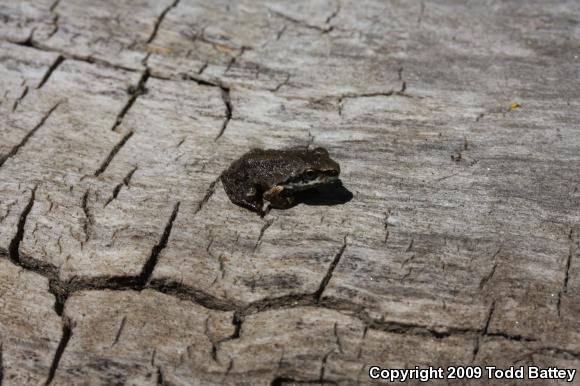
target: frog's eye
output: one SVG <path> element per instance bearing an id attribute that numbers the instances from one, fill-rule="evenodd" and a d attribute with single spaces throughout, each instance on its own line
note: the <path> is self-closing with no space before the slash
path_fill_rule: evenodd
<path id="1" fill-rule="evenodd" d="M 307 170 L 306 170 L 305 174 L 307 178 L 312 179 L 316 176 L 316 172 L 314 170 L 310 169 L 309 169 Z"/>

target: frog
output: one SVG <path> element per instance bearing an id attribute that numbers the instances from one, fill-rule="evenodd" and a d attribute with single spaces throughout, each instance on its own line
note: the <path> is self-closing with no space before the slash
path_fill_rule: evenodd
<path id="1" fill-rule="evenodd" d="M 337 183 L 340 175 L 340 165 L 330 157 L 329 153 L 323 146 L 312 149 L 305 148 L 275 149 L 252 149 L 233 162 L 220 176 L 226 194 L 233 203 L 264 216 L 264 200 L 268 201 L 271 208 L 280 209 L 287 209 L 294 206 L 297 202 L 296 197 L 299 193 L 319 187 Z"/>

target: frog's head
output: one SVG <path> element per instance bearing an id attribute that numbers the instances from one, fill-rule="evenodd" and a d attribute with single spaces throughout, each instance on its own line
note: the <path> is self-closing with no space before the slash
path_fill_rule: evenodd
<path id="1" fill-rule="evenodd" d="M 305 190 L 319 186 L 333 183 L 337 181 L 340 173 L 340 167 L 338 163 L 330 158 L 327 150 L 319 147 L 312 150 L 302 151 L 297 154 L 301 162 L 299 162 L 300 166 L 294 172 L 292 178 L 288 179 L 283 185 L 287 189 L 295 191 Z"/>

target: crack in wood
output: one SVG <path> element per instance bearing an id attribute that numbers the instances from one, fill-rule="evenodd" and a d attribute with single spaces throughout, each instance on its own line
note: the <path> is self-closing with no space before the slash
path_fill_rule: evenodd
<path id="1" fill-rule="evenodd" d="M 234 358 L 230 358 L 229 364 L 224 375 L 224 380 L 225 380 L 233 368 L 234 364 Z"/>
<path id="2" fill-rule="evenodd" d="M 325 382 L 325 377 L 326 365 L 328 358 L 333 351 L 330 351 L 326 353 L 321 360 L 321 364 L 319 376 L 319 382 L 322 384 L 326 383 Z"/>
<path id="3" fill-rule="evenodd" d="M 118 114 L 114 124 L 111 130 L 116 131 L 123 121 L 124 117 L 136 101 L 138 97 L 146 93 L 147 91 L 145 85 L 150 76 L 149 69 L 146 69 L 142 74 L 136 86 L 129 89 L 129 93 L 130 95 L 126 103 Z"/>
<path id="4" fill-rule="evenodd" d="M 389 225 L 389 220 L 392 212 L 391 209 L 387 209 L 387 210 L 384 214 L 383 224 L 385 236 L 383 242 L 383 244 L 386 244 L 388 240 L 390 234 Z"/>
<path id="5" fill-rule="evenodd" d="M 38 26 L 34 26 L 30 31 L 27 37 L 23 40 L 10 40 L 7 42 L 11 43 L 16 44 L 23 46 L 29 47 L 33 47 L 33 37 L 35 32 Z"/>
<path id="6" fill-rule="evenodd" d="M 170 10 L 178 6 L 180 0 L 175 0 L 174 2 L 164 9 L 155 22 L 153 30 L 146 42 L 148 44 L 152 43 L 157 35 L 160 26 L 162 22 L 165 18 L 167 14 Z"/>
<path id="7" fill-rule="evenodd" d="M 340 1 L 337 0 L 335 10 L 326 18 L 324 23 L 328 25 L 339 13 L 341 10 L 341 6 Z"/>
<path id="8" fill-rule="evenodd" d="M 181 300 L 187 300 L 200 305 L 208 309 L 220 311 L 234 311 L 242 307 L 241 305 L 234 301 L 221 299 L 203 291 L 195 288 L 184 285 L 183 283 L 172 280 L 164 279 L 152 279 L 148 284 L 146 288 L 155 290 L 168 295 L 173 296 Z"/>
<path id="9" fill-rule="evenodd" d="M 219 81 L 214 80 L 206 78 L 207 77 L 191 74 L 180 74 L 178 78 L 182 80 L 187 80 L 192 81 L 201 86 L 216 87 L 223 89 L 229 90 L 229 86 Z M 157 75 L 152 75 L 153 78 L 161 80 L 169 80 L 176 79 L 173 77 L 164 77 Z"/>
<path id="10" fill-rule="evenodd" d="M 0 158 L 0 167 L 2 167 L 7 160 L 15 156 L 22 147 L 26 145 L 26 144 L 35 133 L 45 124 L 48 119 L 61 103 L 61 101 L 59 101 L 45 113 L 39 122 L 23 137 L 21 141 L 17 144 L 5 155 Z"/>
<path id="11" fill-rule="evenodd" d="M 412 251 L 412 250 L 414 243 L 414 237 L 412 237 L 410 242 L 405 251 L 405 253 L 407 253 L 411 251 Z"/>
<path id="12" fill-rule="evenodd" d="M 148 68 L 148 62 L 151 55 L 151 52 L 147 52 L 141 61 L 142 66 L 146 68 Z"/>
<path id="13" fill-rule="evenodd" d="M 396 94 L 400 95 L 405 93 L 407 87 L 407 83 L 406 82 L 403 78 L 404 67 L 402 65 L 398 70 L 398 78 L 401 83 L 401 87 L 400 91 Z"/>
<path id="14" fill-rule="evenodd" d="M 276 34 L 275 41 L 279 41 L 286 30 L 287 29 L 287 25 L 284 25 Z"/>
<path id="15" fill-rule="evenodd" d="M 236 55 L 232 56 L 227 65 L 223 73 L 227 74 L 229 71 L 237 61 L 247 50 L 251 50 L 253 48 L 246 46 L 242 46 L 239 50 L 239 51 Z"/>
<path id="16" fill-rule="evenodd" d="M 62 316 L 64 313 L 65 304 L 69 297 L 71 292 L 67 285 L 64 284 L 60 281 L 57 268 L 53 266 L 49 266 L 42 269 L 45 273 L 45 277 L 49 278 L 49 291 L 55 298 L 54 310 L 57 315 Z M 42 274 L 40 271 L 34 271 L 37 273 Z"/>
<path id="17" fill-rule="evenodd" d="M 139 276 L 108 276 L 86 277 L 74 277 L 67 281 L 61 281 L 59 277 L 59 271 L 56 266 L 27 256 L 20 256 L 18 248 L 23 236 L 26 219 L 34 202 L 34 197 L 32 196 L 20 219 L 17 233 L 11 242 L 9 257 L 14 264 L 26 270 L 32 271 L 45 277 L 49 280 L 49 291 L 55 298 L 55 311 L 57 315 L 62 316 L 66 302 L 72 293 L 87 290 L 141 290 L 146 287 L 155 289 L 155 285 L 147 286 L 148 282 L 158 260 L 160 254 L 167 244 L 171 230 L 179 208 L 179 201 L 175 206 L 158 244 L 153 247 L 150 255 L 145 263 Z M 171 288 L 171 286 L 166 287 L 162 288 Z"/>
<path id="18" fill-rule="evenodd" d="M 491 259 L 493 261 L 493 265 L 488 274 L 482 277 L 479 284 L 479 290 L 482 291 L 488 284 L 493 278 L 496 272 L 496 270 L 499 264 L 497 261 L 497 258 L 501 252 L 503 247 L 503 244 L 499 246 L 497 250 L 493 255 Z"/>
<path id="19" fill-rule="evenodd" d="M 159 386 L 165 386 L 166 384 L 164 378 L 164 374 L 161 366 L 157 366 L 157 371 L 156 384 Z"/>
<path id="20" fill-rule="evenodd" d="M 202 64 L 197 72 L 197 75 L 202 75 L 205 70 L 206 70 L 209 65 L 209 64 L 207 61 Z"/>
<path id="21" fill-rule="evenodd" d="M 487 316 L 480 334 L 476 337 L 474 347 L 472 354 L 472 364 L 476 360 L 480 347 L 480 341 L 482 337 L 486 336 L 490 336 L 489 332 L 489 328 L 493 315 L 495 311 L 495 300 L 492 300 Z"/>
<path id="22" fill-rule="evenodd" d="M 65 51 L 67 50 L 47 46 L 40 42 L 34 41 L 31 39 L 24 41 L 13 41 L 9 43 L 38 50 L 44 52 L 56 53 L 62 56 L 67 60 L 73 60 L 91 64 L 97 64 L 112 69 L 130 72 L 138 72 L 142 71 L 142 68 L 130 67 L 112 63 L 103 58 L 96 58 L 91 55 L 80 55 Z"/>
<path id="23" fill-rule="evenodd" d="M 169 220 L 166 225 L 159 241 L 152 249 L 151 253 L 149 257 L 145 263 L 139 276 L 137 280 L 137 285 L 142 288 L 147 284 L 150 279 L 153 272 L 158 262 L 159 256 L 162 251 L 167 245 L 172 229 L 175 220 L 178 214 L 179 210 L 180 202 L 177 202 L 175 205 Z"/>
<path id="24" fill-rule="evenodd" d="M 92 64 L 97 64 L 111 69 L 133 73 L 138 72 L 142 72 L 142 68 L 133 67 L 129 67 L 113 63 L 101 58 L 96 58 L 90 55 L 81 55 L 70 53 L 60 49 L 41 45 L 39 42 L 9 42 L 12 44 L 32 48 L 44 52 L 56 53 L 63 57 L 66 60 L 72 60 Z M 179 74 L 174 76 L 168 77 L 157 74 L 152 74 L 148 70 L 148 78 L 151 78 L 162 81 L 169 81 L 178 79 L 192 81 L 200 85 L 213 87 L 217 87 L 228 90 L 230 87 L 224 82 L 218 79 L 209 79 L 200 76 L 201 73 L 195 75 L 189 74 Z"/>
<path id="25" fill-rule="evenodd" d="M 55 11 L 57 6 L 59 5 L 60 1 L 61 0 L 55 0 L 51 6 L 50 6 L 49 10 L 50 12 L 54 12 Z"/>
<path id="26" fill-rule="evenodd" d="M 59 55 L 56 59 L 51 65 L 46 72 L 41 80 L 38 84 L 36 88 L 41 89 L 51 76 L 56 69 L 63 63 L 65 59 L 63 55 Z"/>
<path id="27" fill-rule="evenodd" d="M 413 269 L 411 266 L 402 276 L 400 279 L 400 283 L 402 283 L 408 279 L 411 275 L 413 273 Z M 414 258 L 414 255 L 411 257 Z"/>
<path id="28" fill-rule="evenodd" d="M 81 207 L 83 211 L 84 215 L 83 225 L 83 229 L 85 236 L 85 240 L 81 245 L 89 241 L 91 231 L 91 227 L 93 223 L 93 218 L 89 210 L 88 206 L 88 202 L 90 191 L 90 189 L 87 189 L 82 198 L 81 203 Z"/>
<path id="29" fill-rule="evenodd" d="M 489 328 L 493 315 L 495 311 L 495 300 L 493 300 L 490 306 L 490 308 L 485 322 L 484 327 L 482 331 L 482 335 L 486 335 L 489 334 Z"/>
<path id="30" fill-rule="evenodd" d="M 151 267 L 142 271 L 148 274 L 137 277 L 124 277 L 76 278 L 65 284 L 59 281 L 57 270 L 54 266 L 27 258 L 22 260 L 18 258 L 14 261 L 25 269 L 31 270 L 49 278 L 49 288 L 56 298 L 55 309 L 58 315 L 62 315 L 65 302 L 72 292 L 87 290 L 140 290 L 146 287 L 182 299 L 189 300 L 208 309 L 226 311 L 237 311 L 234 315 L 235 333 L 227 340 L 239 338 L 243 315 L 253 314 L 273 309 L 285 309 L 303 306 L 321 307 L 341 312 L 349 312 L 365 323 L 365 334 L 369 328 L 391 333 L 429 336 L 439 339 L 443 339 L 452 336 L 470 336 L 477 335 L 477 339 L 474 349 L 474 359 L 479 349 L 479 338 L 483 336 L 498 337 L 513 341 L 535 342 L 536 339 L 500 332 L 489 334 L 489 326 L 494 309 L 495 303 L 492 303 L 485 325 L 481 330 L 454 328 L 447 328 L 443 331 L 435 330 L 425 326 L 398 322 L 389 322 L 373 320 L 358 306 L 353 306 L 343 301 L 338 303 L 330 301 L 321 304 L 320 297 L 322 293 L 320 290 L 313 294 L 294 295 L 270 299 L 265 299 L 245 305 L 237 304 L 231 301 L 219 299 L 195 289 L 187 287 L 180 283 L 174 283 L 164 280 L 155 280 L 149 283 L 143 277 L 149 277 L 152 271 Z M 154 247 L 152 255 L 157 255 L 167 242 L 172 223 L 177 215 L 177 204 L 159 244 Z M 334 270 L 346 248 L 346 235 L 343 246 L 333 261 L 321 285 L 323 289 L 328 283 Z M 24 229 L 26 214 L 21 219 L 20 229 Z M 63 333 L 62 347 L 66 346 L 68 339 Z M 148 265 L 155 267 L 150 263 L 156 259 L 150 259 Z M 61 348 L 61 355 L 65 348 Z M 30 209 L 33 205 L 29 203 Z"/>
<path id="31" fill-rule="evenodd" d="M 363 331 L 363 333 L 361 339 L 360 344 L 358 348 L 357 355 L 357 359 L 359 359 L 360 360 L 362 356 L 362 352 L 366 338 L 369 329 L 368 325 L 365 325 Z"/>
<path id="32" fill-rule="evenodd" d="M 337 97 L 337 107 L 339 116 L 342 116 L 344 102 L 348 99 L 364 98 L 373 97 L 378 97 L 380 96 L 385 97 L 389 97 L 395 94 L 395 91 L 391 90 L 386 92 L 372 92 L 368 93 L 352 94 L 353 93 L 341 95 Z"/>
<path id="33" fill-rule="evenodd" d="M 112 201 L 116 199 L 120 191 L 123 186 L 128 187 L 132 178 L 134 173 L 137 171 L 138 167 L 136 166 L 123 178 L 122 182 L 115 186 L 115 187 L 111 196 L 106 202 L 104 205 L 104 207 L 108 206 Z"/>
<path id="34" fill-rule="evenodd" d="M 562 286 L 558 294 L 557 305 L 556 303 L 557 313 L 558 317 L 561 317 L 561 305 L 562 295 L 568 293 L 569 274 L 573 255 L 575 255 L 577 245 L 576 244 L 574 233 L 574 227 L 571 227 L 568 237 L 569 241 L 569 251 L 566 260 L 564 270 L 564 276 Z"/>
<path id="35" fill-rule="evenodd" d="M 55 298 L 55 303 L 54 307 L 57 315 L 62 316 L 65 302 L 68 298 L 70 291 L 67 284 L 60 281 L 58 274 L 58 269 L 52 264 L 35 259 L 28 256 L 20 254 L 16 245 L 12 246 L 9 258 L 12 263 L 21 268 L 38 274 L 48 279 L 49 287 L 49 291 Z M 24 226 L 27 219 L 22 219 L 27 216 L 21 216 L 22 224 L 19 224 L 19 232 L 24 232 Z M 21 236 L 17 234 L 17 238 L 12 240 L 20 240 L 14 243 L 19 244 L 22 239 L 20 238 Z M 28 209 L 24 210 L 23 214 L 25 214 Z M 32 203 L 34 200 L 30 199 Z"/>
<path id="36" fill-rule="evenodd" d="M 370 317 L 363 307 L 348 302 L 344 300 L 326 299 L 322 301 L 317 301 L 316 294 L 296 294 L 273 298 L 267 298 L 247 304 L 242 304 L 232 300 L 220 299 L 195 288 L 186 286 L 179 282 L 163 279 L 153 279 L 144 286 L 139 283 L 139 277 L 126 276 L 100 277 L 76 277 L 66 282 L 61 282 L 58 278 L 58 271 L 54 266 L 29 258 L 21 259 L 19 266 L 48 278 L 53 283 L 50 287 L 50 292 L 54 294 L 58 291 L 63 304 L 72 293 L 99 290 L 129 291 L 152 290 L 197 304 L 207 309 L 219 311 L 235 311 L 240 319 L 246 316 L 277 309 L 291 309 L 301 307 L 318 307 L 342 313 L 346 313 L 364 323 L 365 328 L 390 333 L 420 336 L 427 336 L 437 339 L 443 339 L 455 336 L 473 337 L 480 335 L 503 338 L 510 341 L 537 342 L 535 338 L 501 332 L 492 333 L 486 332 L 486 327 L 479 329 L 442 326 L 438 329 L 416 324 L 393 321 L 376 320 Z M 62 316 L 62 305 L 60 311 L 56 313 Z"/>
<path id="37" fill-rule="evenodd" d="M 205 194 L 201 201 L 198 204 L 193 214 L 195 215 L 201 211 L 206 203 L 208 202 L 211 197 L 215 192 L 215 188 L 220 178 L 219 175 L 215 180 L 211 182 L 207 189 Z"/>
<path id="38" fill-rule="evenodd" d="M 20 96 L 14 101 L 12 109 L 12 112 L 15 112 L 21 102 L 25 97 L 28 94 L 29 88 L 28 86 L 24 86 L 23 90 Z"/>
<path id="39" fill-rule="evenodd" d="M 111 347 L 114 347 L 119 341 L 125 326 L 127 318 L 127 316 L 124 316 L 121 321 L 118 329 Z"/>
<path id="40" fill-rule="evenodd" d="M 538 339 L 525 336 L 517 334 L 511 334 L 502 332 L 499 332 L 495 333 L 488 333 L 483 336 L 494 337 L 500 337 L 510 341 L 521 342 L 536 342 L 539 340 Z"/>
<path id="41" fill-rule="evenodd" d="M 400 267 L 401 269 L 405 267 L 408 264 L 412 262 L 413 262 L 416 257 L 416 254 L 414 253 L 408 258 L 407 258 L 401 262 L 401 266 Z M 409 271 L 413 269 L 411 267 L 411 269 Z M 406 273 L 409 274 L 410 272 Z"/>
<path id="42" fill-rule="evenodd" d="M 234 331 L 231 336 L 226 337 L 214 343 L 212 340 L 212 357 L 218 364 L 217 354 L 220 349 L 221 345 L 226 342 L 240 338 L 243 321 L 243 317 L 236 311 L 233 316 L 232 323 L 234 326 Z"/>
<path id="43" fill-rule="evenodd" d="M 576 243 L 574 235 L 574 228 L 571 228 L 569 235 L 569 251 L 566 262 L 565 267 L 565 273 L 562 288 L 562 292 L 566 293 L 568 289 L 569 275 L 571 264 L 572 258 L 575 253 L 576 249 Z"/>
<path id="44" fill-rule="evenodd" d="M 242 316 L 245 316 L 275 309 L 285 309 L 303 306 L 316 306 L 315 294 L 310 293 L 305 294 L 298 294 L 286 295 L 274 298 L 265 298 L 248 304 L 242 305 L 237 308 Z"/>
<path id="45" fill-rule="evenodd" d="M 498 264 L 499 263 L 495 262 L 491 269 L 489 273 L 483 277 L 482 278 L 480 281 L 479 286 L 480 291 L 483 290 L 492 279 L 494 277 Z"/>
<path id="46" fill-rule="evenodd" d="M 286 76 L 285 80 L 281 82 L 274 87 L 268 90 L 271 92 L 278 92 L 283 86 L 287 86 L 290 80 L 291 76 L 289 73 Z"/>
<path id="47" fill-rule="evenodd" d="M 174 206 L 172 214 L 166 226 L 158 244 L 153 247 L 150 255 L 143 267 L 139 276 L 108 276 L 86 277 L 74 277 L 66 281 L 59 280 L 59 271 L 57 267 L 51 264 L 25 256 L 15 255 L 11 254 L 10 259 L 14 264 L 45 277 L 49 280 L 49 292 L 55 296 L 55 311 L 57 315 L 62 316 L 64 311 L 65 304 L 72 293 L 88 290 L 134 290 L 139 291 L 145 288 L 150 288 L 155 289 L 159 284 L 148 286 L 149 279 L 154 269 L 160 254 L 167 244 L 168 240 L 173 224 L 178 212 L 179 202 Z M 14 245 L 13 250 L 19 244 L 19 240 L 23 231 L 26 216 L 22 216 L 23 220 L 20 229 L 22 229 L 13 240 Z"/>
<path id="48" fill-rule="evenodd" d="M 334 271 L 341 259 L 347 246 L 347 236 L 345 234 L 343 244 L 331 263 L 326 274 L 322 280 L 318 289 L 314 294 L 315 302 L 319 304 L 323 293 L 331 279 Z"/>
<path id="49" fill-rule="evenodd" d="M 413 99 L 422 99 L 425 97 L 411 94 L 406 91 L 407 85 L 404 80 L 401 85 L 401 89 L 397 91 L 395 90 L 391 90 L 383 92 L 354 93 L 349 93 L 337 96 L 329 97 L 323 99 L 329 98 L 337 100 L 337 108 L 339 116 L 342 116 L 344 103 L 348 99 L 366 98 L 375 97 L 389 97 L 396 96 L 408 98 Z"/>
<path id="50" fill-rule="evenodd" d="M 134 134 L 131 130 L 130 132 L 123 136 L 119 142 L 115 145 L 106 158 L 102 163 L 99 168 L 95 171 L 94 176 L 97 177 L 100 175 L 106 170 L 110 163 L 119 151 Z"/>
<path id="51" fill-rule="evenodd" d="M 232 117 L 233 108 L 231 101 L 230 89 L 222 86 L 220 86 L 221 90 L 221 95 L 225 108 L 225 117 L 220 131 L 214 140 L 216 141 L 223 135 Z"/>
<path id="52" fill-rule="evenodd" d="M 17 230 L 14 236 L 11 240 L 9 246 L 9 255 L 12 262 L 17 265 L 20 265 L 20 245 L 23 239 L 26 225 L 27 219 L 34 205 L 37 186 L 34 186 L 31 191 L 29 200 L 27 204 L 20 215 L 19 220 L 17 226 Z"/>
<path id="53" fill-rule="evenodd" d="M 55 0 L 48 9 L 53 16 L 52 22 L 53 26 L 53 30 L 49 33 L 45 39 L 47 40 L 51 38 L 59 31 L 60 27 L 59 20 L 60 20 L 60 16 L 57 12 L 56 14 L 56 9 L 58 6 L 60 2 L 60 0 Z M 31 34 L 30 40 L 32 40 L 33 36 L 32 35 L 34 34 Z"/>
<path id="54" fill-rule="evenodd" d="M 50 385 L 54 379 L 57 370 L 61 359 L 73 334 L 72 321 L 67 317 L 63 317 L 62 335 L 51 364 L 45 385 L 46 386 Z"/>
<path id="55" fill-rule="evenodd" d="M 268 10 L 273 14 L 296 25 L 298 25 L 308 29 L 316 30 L 322 33 L 322 34 L 326 34 L 330 32 L 334 29 L 334 26 L 324 25 L 326 26 L 321 26 L 307 23 L 307 22 L 297 19 L 293 17 L 272 9 Z"/>

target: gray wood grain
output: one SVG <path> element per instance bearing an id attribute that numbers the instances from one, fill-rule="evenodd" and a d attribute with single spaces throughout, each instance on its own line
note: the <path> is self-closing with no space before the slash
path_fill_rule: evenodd
<path id="1" fill-rule="evenodd" d="M 368 366 L 533 365 L 580 369 L 580 160 L 579 3 L 574 1 L 489 2 L 424 1 L 193 1 L 1 1 L 0 6 L 0 274 L 0 384 L 270 385 L 297 384 L 370 384 Z M 324 146 L 341 165 L 341 177 L 353 200 L 336 205 L 302 204 L 288 210 L 272 210 L 263 218 L 230 203 L 219 181 L 220 172 L 251 147 L 280 148 L 295 146 Z"/>

